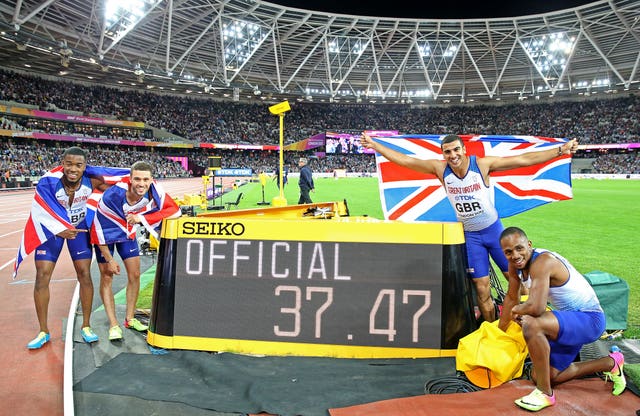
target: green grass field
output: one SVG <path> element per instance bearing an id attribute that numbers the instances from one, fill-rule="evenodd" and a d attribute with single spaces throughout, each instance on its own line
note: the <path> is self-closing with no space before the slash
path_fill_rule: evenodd
<path id="1" fill-rule="evenodd" d="M 640 181 L 582 179 L 573 181 L 574 199 L 566 201 L 551 203 L 503 220 L 505 226 L 515 225 L 524 229 L 535 246 L 555 251 L 566 257 L 582 273 L 598 270 L 608 272 L 625 280 L 630 286 L 629 298 L 628 325 L 625 337 L 640 338 L 640 261 L 634 241 L 638 241 L 638 232 L 640 228 Z M 314 178 L 317 192 L 310 194 L 314 202 L 341 201 L 346 198 L 351 216 L 367 216 L 383 219 L 376 177 L 370 178 Z M 238 191 L 245 193 L 237 209 L 258 208 L 257 202 L 262 201 L 262 189 L 259 183 L 249 183 L 223 196 L 222 203 L 236 199 Z M 291 178 L 285 189 L 284 195 L 289 206 L 297 204 L 298 195 L 297 178 Z M 279 194 L 275 182 L 270 180 L 266 184 L 264 199 L 269 202 Z M 150 298 L 150 288 L 146 288 L 141 295 L 139 306 L 148 308 L 146 299 Z M 215 205 L 221 205 L 219 197 Z"/>

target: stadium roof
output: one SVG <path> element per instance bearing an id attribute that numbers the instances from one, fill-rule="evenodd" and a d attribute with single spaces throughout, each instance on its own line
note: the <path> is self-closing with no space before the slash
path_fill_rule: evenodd
<path id="1" fill-rule="evenodd" d="M 285 6 L 325 12 L 365 16 L 377 16 L 397 18 L 457 19 L 511 17 L 545 13 L 567 9 L 591 3 L 595 0 L 487 0 L 472 2 L 463 0 L 437 1 L 418 3 L 414 0 L 395 0 L 391 3 L 355 0 L 271 0 L 270 2 Z"/>
<path id="2" fill-rule="evenodd" d="M 283 99 L 320 102 L 404 103 L 423 104 L 517 100 L 612 93 L 639 89 L 640 56 L 640 0 L 605 0 L 558 11 L 515 17 L 460 19 L 422 19 L 361 16 L 304 10 L 253 0 L 0 0 L 0 67 L 91 83 L 230 99 L 279 101 Z"/>

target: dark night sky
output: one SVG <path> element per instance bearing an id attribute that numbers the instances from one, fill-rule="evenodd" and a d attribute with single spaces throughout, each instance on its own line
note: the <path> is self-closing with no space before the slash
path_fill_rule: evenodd
<path id="1" fill-rule="evenodd" d="M 355 1 L 351 0 L 330 1 L 310 0 L 268 0 L 268 2 L 286 6 L 332 13 L 338 13 L 365 16 L 374 16 L 408 18 L 459 19 L 503 17 L 512 17 L 556 11 L 591 3 L 594 1 L 563 0 L 486 0 L 478 1 L 473 4 L 473 0 L 459 1 L 455 0 L 423 1 L 396 0 L 385 2 L 366 0 Z"/>

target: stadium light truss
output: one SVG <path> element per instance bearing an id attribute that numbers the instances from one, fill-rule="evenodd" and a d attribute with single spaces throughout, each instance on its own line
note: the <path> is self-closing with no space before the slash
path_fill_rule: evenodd
<path id="1" fill-rule="evenodd" d="M 222 29 L 222 37 L 224 45 L 224 53 L 225 69 L 231 71 L 238 70 L 248 61 L 255 51 L 266 37 L 265 30 L 260 26 L 254 23 L 238 20 L 226 19 L 223 24 Z"/>
<path id="2" fill-rule="evenodd" d="M 102 85 L 113 85 L 135 79 L 136 62 L 145 70 L 144 83 L 138 83 L 135 88 L 163 88 L 180 93 L 204 91 L 225 98 L 238 90 L 243 98 L 275 101 L 284 99 L 344 102 L 413 103 L 424 105 L 453 102 L 489 101 L 525 97 L 568 97 L 586 93 L 638 91 L 640 73 L 638 24 L 640 0 L 598 0 L 574 8 L 527 16 L 473 19 L 413 19 L 332 14 L 245 0 L 167 0 L 0 0 L 0 59 L 4 68 L 21 71 L 25 59 L 33 66 L 32 72 L 57 77 L 60 69 L 59 39 L 68 39 L 73 67 L 65 79 L 83 82 L 92 75 Z M 257 85 L 261 94 L 254 94 Z"/>
<path id="3" fill-rule="evenodd" d="M 163 0 L 106 0 L 104 6 L 104 35 L 112 39 L 116 39 L 134 27 L 145 15 L 151 9 Z"/>

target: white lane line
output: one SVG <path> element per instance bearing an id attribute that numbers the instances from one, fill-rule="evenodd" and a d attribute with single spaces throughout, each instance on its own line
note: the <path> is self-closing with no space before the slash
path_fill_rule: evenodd
<path id="1" fill-rule="evenodd" d="M 8 265 L 12 265 L 14 263 L 15 259 L 13 260 L 11 260 L 7 262 L 1 266 L 0 267 L 0 271 L 7 267 Z"/>
<path id="2" fill-rule="evenodd" d="M 9 282 L 10 285 L 27 284 L 31 284 L 35 282 L 35 279 L 19 279 L 21 280 L 16 280 Z M 77 281 L 77 278 L 67 278 L 65 279 L 52 279 L 51 278 L 50 283 L 60 283 L 73 281 Z"/>
<path id="3" fill-rule="evenodd" d="M 21 229 L 19 230 L 14 231 L 1 235 L 0 234 L 0 238 L 2 238 L 13 234 L 20 233 L 21 233 L 25 230 Z"/>
<path id="4" fill-rule="evenodd" d="M 74 411 L 73 380 L 73 332 L 75 320 L 75 316 L 78 304 L 79 294 L 79 284 L 77 284 L 75 288 L 68 315 L 66 327 L 65 336 L 63 380 L 63 392 L 64 414 L 66 416 L 74 416 Z"/>

